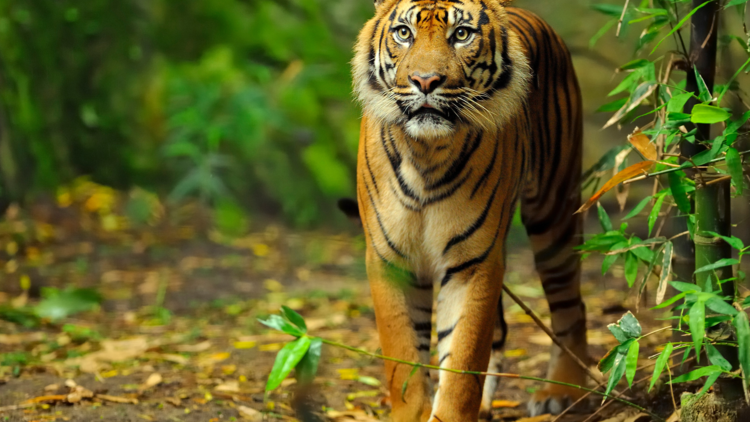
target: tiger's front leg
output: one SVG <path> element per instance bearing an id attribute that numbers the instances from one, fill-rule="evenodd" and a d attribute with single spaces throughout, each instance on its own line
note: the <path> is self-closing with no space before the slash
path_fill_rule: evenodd
<path id="1" fill-rule="evenodd" d="M 487 371 L 492 345 L 499 300 L 501 295 L 504 266 L 500 253 L 495 259 L 491 259 L 463 271 L 447 276 L 443 280 L 438 298 L 437 315 L 438 347 L 440 366 L 444 368 L 482 372 Z M 441 422 L 478 421 L 485 380 L 485 376 L 460 374 L 445 371 L 441 371 L 437 390 L 435 396 L 431 421 Z"/>
<path id="2" fill-rule="evenodd" d="M 429 363 L 429 358 L 433 288 L 431 281 L 418 282 L 413 273 L 386 261 L 368 247 L 367 260 L 367 272 L 370 283 L 382 352 L 386 356 L 409 362 Z M 412 374 L 413 367 L 409 365 L 385 360 L 385 372 L 392 405 L 392 420 L 396 422 L 407 422 L 426 421 L 429 417 L 432 406 L 431 394 L 432 388 L 427 370 L 422 367 Z M 408 381 L 405 391 L 403 386 Z"/>

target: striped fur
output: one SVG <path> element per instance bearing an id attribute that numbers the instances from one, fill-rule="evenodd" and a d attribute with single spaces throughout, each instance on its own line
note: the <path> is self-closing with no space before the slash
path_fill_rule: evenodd
<path id="1" fill-rule="evenodd" d="M 582 358 L 586 357 L 585 312 L 579 289 L 579 262 L 573 248 L 581 242 L 581 220 L 573 214 L 580 202 L 579 184 L 582 134 L 580 93 L 570 56 L 562 41 L 547 24 L 529 12 L 504 6 L 497 0 L 377 0 L 376 13 L 361 32 L 353 62 L 354 89 L 364 109 L 359 146 L 357 188 L 359 211 L 367 242 L 367 266 L 382 349 L 386 355 L 409 361 L 429 362 L 431 331 L 437 332 L 439 362 L 442 367 L 478 371 L 498 371 L 507 330 L 502 314 L 501 290 L 505 264 L 505 240 L 517 203 L 534 249 L 536 265 L 551 309 L 553 330 Z M 433 389 L 426 371 L 420 370 L 410 377 L 411 366 L 385 362 L 395 421 L 476 421 L 479 414 L 488 415 L 497 380 L 440 371 L 439 385 Z M 537 392 L 529 403 L 530 414 L 559 413 L 568 400 L 580 397 L 579 391 L 551 386 Z M 553 347 L 548 377 L 581 385 L 585 383 L 584 374 L 569 357 Z M 431 325 L 434 283 L 438 285 L 436 328 Z M 402 397 L 402 385 L 409 378 L 408 386 Z"/>

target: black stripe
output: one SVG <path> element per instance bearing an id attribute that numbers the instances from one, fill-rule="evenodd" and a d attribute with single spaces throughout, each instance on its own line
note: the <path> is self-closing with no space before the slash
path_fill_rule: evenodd
<path id="1" fill-rule="evenodd" d="M 495 142 L 495 148 L 491 160 L 484 173 L 480 177 L 475 186 L 470 196 L 470 199 L 473 198 L 481 186 L 485 184 L 488 177 L 491 173 L 494 168 L 498 152 L 498 142 Z"/>
<path id="2" fill-rule="evenodd" d="M 439 359 L 439 365 L 443 365 L 442 364 L 447 358 L 451 356 L 451 352 L 447 353 Z"/>
<path id="3" fill-rule="evenodd" d="M 443 251 L 443 256 L 447 253 L 449 249 L 455 245 L 464 241 L 474 234 L 478 229 L 482 227 L 485 222 L 491 208 L 494 202 L 495 197 L 503 177 L 499 176 L 496 184 L 493 189 L 492 193 L 485 206 L 483 211 L 475 222 L 471 224 L 469 228 L 462 233 L 451 238 Z"/>
<path id="4" fill-rule="evenodd" d="M 582 301 L 580 296 L 577 296 L 576 298 L 568 300 L 556 302 L 549 303 L 550 312 L 552 313 L 563 310 L 569 309 L 581 305 Z"/>
<path id="5" fill-rule="evenodd" d="M 430 332 L 431 330 L 431 322 L 427 321 L 429 322 L 422 322 L 414 323 L 414 327 L 415 331 L 420 332 L 425 331 Z"/>
<path id="6" fill-rule="evenodd" d="M 444 174 L 442 178 L 426 187 L 427 190 L 434 190 L 451 183 L 460 175 L 466 166 L 474 152 L 478 149 L 483 134 L 480 130 L 474 138 L 472 142 L 468 141 L 470 140 L 471 133 L 467 135 L 459 157 Z"/>
<path id="7" fill-rule="evenodd" d="M 407 257 L 395 244 L 390 238 L 382 222 L 381 217 L 373 198 L 370 190 L 366 182 L 364 182 L 367 192 L 369 198 L 376 216 L 376 218 L 382 233 L 389 247 L 398 255 L 403 258 Z"/>
<path id="8" fill-rule="evenodd" d="M 450 335 L 451 335 L 455 328 L 455 324 L 454 326 L 448 329 L 442 331 L 438 331 L 437 336 L 438 342 L 442 341 L 444 339 Z"/>
<path id="9" fill-rule="evenodd" d="M 569 288 L 574 286 L 575 278 L 576 273 L 577 275 L 577 268 L 572 271 L 559 275 L 542 279 L 542 285 L 546 295 L 553 295 L 559 293 L 568 289 Z"/>
<path id="10" fill-rule="evenodd" d="M 429 351 L 430 349 L 430 345 L 428 344 L 419 344 L 417 348 L 418 351 Z"/>

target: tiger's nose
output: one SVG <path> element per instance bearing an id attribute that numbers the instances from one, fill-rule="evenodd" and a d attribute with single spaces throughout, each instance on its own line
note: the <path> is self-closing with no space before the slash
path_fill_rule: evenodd
<path id="1" fill-rule="evenodd" d="M 421 92 L 425 94 L 429 94 L 443 84 L 446 78 L 445 76 L 434 74 L 427 75 L 423 76 L 415 73 L 410 76 L 410 80 L 412 84 L 418 88 Z"/>

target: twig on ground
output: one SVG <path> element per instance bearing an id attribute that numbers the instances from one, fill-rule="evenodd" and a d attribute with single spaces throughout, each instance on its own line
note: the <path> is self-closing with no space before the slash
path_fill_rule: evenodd
<path id="1" fill-rule="evenodd" d="M 544 323 L 536 314 L 533 310 L 528 307 L 523 301 L 510 290 L 507 284 L 503 284 L 503 291 L 524 310 L 526 314 L 530 316 L 539 327 L 551 338 L 553 342 L 572 358 L 587 374 L 594 382 L 599 382 L 599 378 L 590 370 L 588 366 L 565 345 L 559 339 Z"/>

